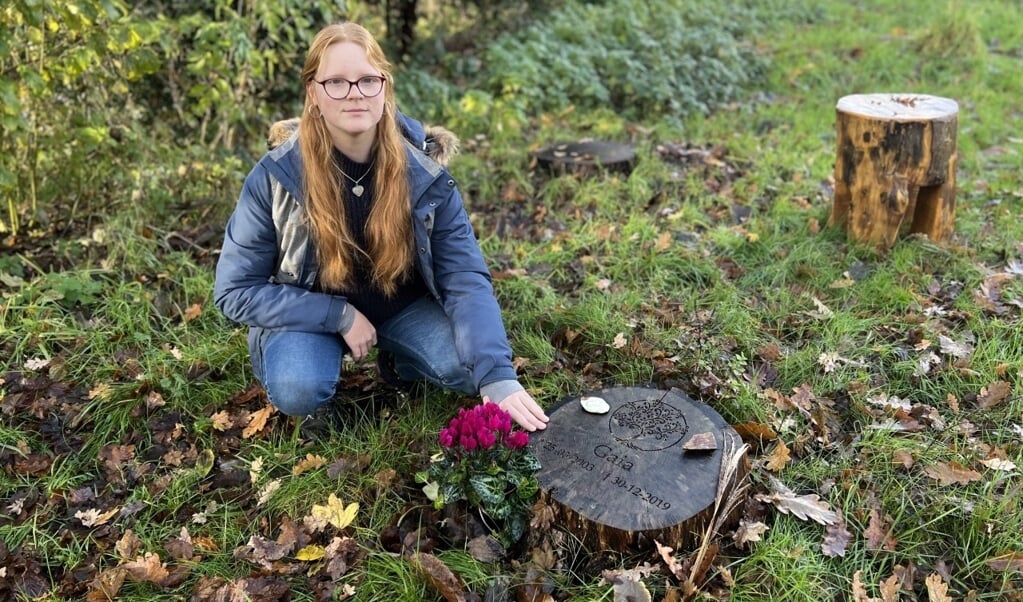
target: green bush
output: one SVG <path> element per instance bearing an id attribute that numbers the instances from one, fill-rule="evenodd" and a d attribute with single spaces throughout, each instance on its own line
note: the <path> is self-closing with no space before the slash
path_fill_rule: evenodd
<path id="1" fill-rule="evenodd" d="M 513 99 L 527 114 L 556 111 L 571 104 L 584 110 L 610 106 L 632 120 L 649 115 L 682 115 L 695 112 L 704 112 L 742 97 L 761 77 L 763 62 L 745 37 L 757 27 L 758 13 L 742 3 L 688 2 L 661 0 L 645 3 L 618 0 L 601 4 L 570 3 L 526 30 L 501 36 L 485 51 L 485 88 L 498 97 Z"/>

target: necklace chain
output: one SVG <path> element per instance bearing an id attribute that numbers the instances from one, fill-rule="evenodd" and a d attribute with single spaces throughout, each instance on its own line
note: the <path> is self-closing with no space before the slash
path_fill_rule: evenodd
<path id="1" fill-rule="evenodd" d="M 357 197 L 361 197 L 365 189 L 360 183 L 372 170 L 375 160 L 375 158 L 370 164 L 365 173 L 357 179 L 351 177 L 342 169 L 338 167 L 339 172 L 353 183 L 352 193 Z"/>

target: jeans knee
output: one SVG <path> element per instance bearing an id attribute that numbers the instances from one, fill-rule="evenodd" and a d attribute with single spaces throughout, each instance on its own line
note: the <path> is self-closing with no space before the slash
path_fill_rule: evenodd
<path id="1" fill-rule="evenodd" d="M 329 401 L 334 396 L 336 383 L 299 381 L 285 381 L 281 382 L 268 382 L 263 384 L 272 405 L 285 415 L 292 416 L 305 416 L 311 414 L 318 408 Z"/>
<path id="2" fill-rule="evenodd" d="M 438 373 L 438 377 L 440 382 L 445 388 L 470 395 L 476 394 L 477 390 L 473 384 L 471 378 L 471 373 L 466 367 L 458 363 L 443 370 Z"/>

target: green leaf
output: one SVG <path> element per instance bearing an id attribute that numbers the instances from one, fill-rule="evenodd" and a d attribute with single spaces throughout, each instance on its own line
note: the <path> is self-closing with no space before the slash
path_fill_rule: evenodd
<path id="1" fill-rule="evenodd" d="M 503 479 L 497 479 L 490 475 L 474 475 L 469 479 L 472 489 L 484 504 L 496 505 L 504 501 L 504 495 L 507 484 Z"/>

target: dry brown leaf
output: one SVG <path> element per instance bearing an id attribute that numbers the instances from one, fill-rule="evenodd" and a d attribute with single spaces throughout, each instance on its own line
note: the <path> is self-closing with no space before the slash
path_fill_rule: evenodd
<path id="1" fill-rule="evenodd" d="M 882 602 L 898 602 L 900 598 L 901 579 L 897 573 L 894 573 L 880 584 L 881 598 Z"/>
<path id="2" fill-rule="evenodd" d="M 757 355 L 762 359 L 769 362 L 783 360 L 784 355 L 780 347 L 774 343 L 768 343 L 761 346 L 756 350 Z"/>
<path id="3" fill-rule="evenodd" d="M 329 545 L 325 548 L 325 556 L 327 560 L 327 564 L 325 570 L 332 580 L 336 581 L 342 576 L 346 574 L 358 557 L 361 551 L 359 544 L 353 539 L 349 537 L 334 537 Z"/>
<path id="4" fill-rule="evenodd" d="M 182 317 L 183 323 L 188 323 L 196 319 L 201 315 L 203 308 L 201 304 L 196 303 L 188 307 L 183 313 Z"/>
<path id="5" fill-rule="evenodd" d="M 1007 459 L 996 457 L 992 457 L 980 461 L 981 464 L 993 470 L 1008 472 L 1016 470 L 1017 466 L 1015 463 Z"/>
<path id="6" fill-rule="evenodd" d="M 909 469 L 914 465 L 915 461 L 912 454 L 906 450 L 896 450 L 893 454 L 893 464 L 901 465 L 904 468 Z"/>
<path id="7" fill-rule="evenodd" d="M 157 584 L 161 584 L 169 575 L 166 564 L 161 562 L 160 556 L 155 553 L 146 553 L 144 556 L 135 558 L 135 560 L 127 562 L 121 565 L 131 580 L 139 582 L 149 582 Z"/>
<path id="8" fill-rule="evenodd" d="M 936 480 L 943 486 L 958 484 L 964 485 L 981 479 L 982 475 L 978 472 L 967 468 L 955 462 L 947 463 L 938 462 L 933 466 L 926 467 L 924 471 L 927 475 Z"/>
<path id="9" fill-rule="evenodd" d="M 896 550 L 897 540 L 890 535 L 891 526 L 891 519 L 886 514 L 883 518 L 881 514 L 877 508 L 871 510 L 868 523 L 868 528 L 864 531 L 863 535 L 866 540 L 868 548 L 874 550 L 886 549 L 892 551 Z"/>
<path id="10" fill-rule="evenodd" d="M 613 585 L 614 598 L 614 602 L 652 602 L 651 594 L 642 581 L 623 580 Z"/>
<path id="11" fill-rule="evenodd" d="M 989 409 L 1003 403 L 1010 395 L 1012 388 L 1011 383 L 1004 381 L 997 381 L 985 387 L 982 387 L 977 399 L 977 404 L 980 409 Z"/>
<path id="12" fill-rule="evenodd" d="M 641 580 L 658 571 L 657 567 L 645 563 L 632 569 L 625 570 L 619 569 L 602 571 L 602 578 L 613 586 L 614 602 L 651 602 L 650 593 Z"/>
<path id="13" fill-rule="evenodd" d="M 759 521 L 748 522 L 744 519 L 741 519 L 738 527 L 733 535 L 733 539 L 738 545 L 743 546 L 749 542 L 753 542 L 760 541 L 764 533 L 768 530 L 768 526 L 764 523 Z"/>
<path id="14" fill-rule="evenodd" d="M 283 544 L 269 540 L 259 535 L 252 535 L 247 543 L 235 549 L 233 554 L 236 559 L 244 559 L 255 563 L 267 569 L 271 569 L 274 561 L 282 559 L 294 549 L 294 543 L 287 543 Z"/>
<path id="15" fill-rule="evenodd" d="M 475 560 L 485 563 L 495 563 L 501 560 L 504 556 L 505 550 L 499 541 L 491 535 L 480 535 L 468 541 L 466 545 L 466 549 Z"/>
<path id="16" fill-rule="evenodd" d="M 768 388 L 763 391 L 766 398 L 778 409 L 784 412 L 789 412 L 798 409 L 798 406 L 786 395 L 780 391 L 772 388 Z"/>
<path id="17" fill-rule="evenodd" d="M 660 253 L 665 251 L 669 249 L 672 245 L 673 240 L 671 232 L 663 232 L 658 238 L 657 242 L 655 246 L 655 250 Z"/>
<path id="18" fill-rule="evenodd" d="M 678 558 L 673 555 L 674 548 L 666 546 L 655 540 L 655 545 L 659 555 L 664 562 L 671 573 L 680 581 L 685 580 L 688 576 L 688 572 Z"/>
<path id="19" fill-rule="evenodd" d="M 831 510 L 828 503 L 820 500 L 817 494 L 797 495 L 778 480 L 772 477 L 770 478 L 772 493 L 754 495 L 757 500 L 771 503 L 782 513 L 791 514 L 802 520 L 809 519 L 824 525 L 830 525 L 837 521 L 837 514 Z"/>
<path id="20" fill-rule="evenodd" d="M 779 439 L 771 454 L 765 460 L 764 467 L 773 472 L 778 472 L 788 464 L 790 460 L 790 451 L 783 440 Z"/>
<path id="21" fill-rule="evenodd" d="M 852 539 L 852 535 L 847 528 L 845 522 L 841 517 L 840 513 L 836 513 L 839 517 L 838 521 L 831 525 L 826 526 L 826 534 L 821 546 L 822 552 L 825 556 L 830 558 L 839 557 L 844 557 L 849 543 Z"/>
<path id="22" fill-rule="evenodd" d="M 182 527 L 179 536 L 166 542 L 163 547 L 169 552 L 171 558 L 178 560 L 188 560 L 193 558 L 195 550 L 195 545 L 186 527 Z"/>
<path id="23" fill-rule="evenodd" d="M 407 559 L 442 597 L 448 602 L 464 602 L 468 599 L 466 589 L 460 577 L 438 558 L 432 554 L 424 553 L 416 553 L 408 556 Z"/>
<path id="24" fill-rule="evenodd" d="M 873 598 L 868 595 L 862 581 L 862 570 L 857 570 L 854 574 L 851 589 L 852 598 L 854 602 L 881 602 L 877 599 Z"/>
<path id="25" fill-rule="evenodd" d="M 348 457 L 340 457 L 328 466 L 327 475 L 330 479 L 338 479 L 346 474 L 363 471 L 369 466 L 372 461 L 372 457 L 366 453 L 361 455 Z"/>
<path id="26" fill-rule="evenodd" d="M 115 567 L 103 571 L 96 575 L 89 586 L 89 590 L 86 597 L 86 602 L 108 602 L 116 599 L 126 577 L 126 571 L 120 567 Z"/>
<path id="27" fill-rule="evenodd" d="M 740 435 L 744 442 L 760 445 L 764 442 L 773 441 L 777 439 L 778 435 L 770 426 L 762 423 L 746 422 L 732 425 L 733 429 Z"/>
<path id="28" fill-rule="evenodd" d="M 227 410 L 223 410 L 214 414 L 210 417 L 212 421 L 212 427 L 218 431 L 225 431 L 235 426 Z"/>
<path id="29" fill-rule="evenodd" d="M 119 557 L 123 560 L 134 558 L 142 547 L 142 541 L 131 529 L 127 529 L 121 538 L 115 545 L 115 549 Z"/>
<path id="30" fill-rule="evenodd" d="M 291 469 L 294 476 L 300 475 L 304 472 L 318 468 L 326 464 L 327 460 L 321 456 L 309 453 L 304 459 L 300 461 Z"/>
<path id="31" fill-rule="evenodd" d="M 926 578 L 925 583 L 928 594 L 928 602 L 953 602 L 951 597 L 948 596 L 948 586 L 943 581 L 941 576 L 937 573 L 932 573 Z"/>
<path id="32" fill-rule="evenodd" d="M 84 527 L 89 527 L 100 526 L 105 524 L 121 510 L 118 506 L 108 511 L 102 512 L 97 509 L 89 509 L 75 512 L 75 517 L 79 519 Z"/>
<path id="33" fill-rule="evenodd" d="M 242 433 L 242 438 L 246 439 L 250 438 L 264 429 L 270 416 L 276 409 L 271 405 L 267 405 L 261 409 L 251 414 L 249 422 Z"/>
<path id="34" fill-rule="evenodd" d="M 996 571 L 1014 571 L 1023 573 L 1023 552 L 1007 552 L 984 561 L 986 565 Z"/>

